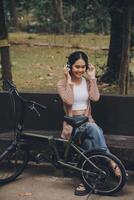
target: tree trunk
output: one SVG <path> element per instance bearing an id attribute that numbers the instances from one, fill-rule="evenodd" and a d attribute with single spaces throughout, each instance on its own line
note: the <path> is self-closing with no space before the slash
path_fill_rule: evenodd
<path id="1" fill-rule="evenodd" d="M 63 23 L 65 23 L 63 11 L 63 0 L 54 0 L 55 10 L 55 22 L 56 28 L 58 33 L 63 33 L 64 35 L 65 31 L 65 24 Z"/>
<path id="2" fill-rule="evenodd" d="M 101 77 L 101 80 L 102 82 L 111 83 L 115 81 L 118 81 L 119 77 L 121 63 L 123 62 L 122 59 L 122 50 L 124 43 L 124 36 L 123 38 L 124 30 L 124 18 L 127 18 L 127 12 L 124 10 L 131 8 L 131 9 L 134 8 L 134 1 L 132 0 L 111 0 L 109 6 L 109 12 L 111 16 L 111 37 L 110 42 L 108 59 L 107 64 L 107 70 L 105 74 Z M 126 17 L 125 16 L 126 14 Z M 131 22 L 131 19 L 130 20 Z"/>
<path id="3" fill-rule="evenodd" d="M 0 3 L 0 44 L 1 60 L 2 69 L 1 71 L 2 75 L 2 79 L 7 79 L 11 81 L 12 81 L 11 62 L 10 64 L 10 54 L 8 40 L 8 33 L 6 27 L 5 19 L 4 10 L 3 0 L 1 0 Z M 5 89 L 4 82 L 3 84 L 3 89 Z"/>
<path id="4" fill-rule="evenodd" d="M 120 94 L 124 95 L 128 94 L 129 77 L 129 63 L 130 47 L 130 42 L 131 26 L 131 9 L 129 5 L 128 7 L 124 8 L 123 19 L 123 39 L 122 56 L 120 68 L 119 84 L 120 90 Z"/>
<path id="5" fill-rule="evenodd" d="M 101 81 L 103 82 L 110 83 L 115 81 L 118 80 L 119 76 L 119 72 L 121 60 L 122 46 L 122 37 L 123 25 L 122 20 L 123 16 L 122 12 L 119 12 L 118 9 L 113 9 L 110 11 L 111 19 L 111 32 L 110 41 L 108 57 L 107 64 L 107 69 L 105 74 L 101 77 Z"/>
<path id="6" fill-rule="evenodd" d="M 18 26 L 18 21 L 16 7 L 16 0 L 10 0 L 9 2 L 10 6 L 10 10 L 11 20 L 12 25 L 17 31 L 19 27 Z"/>
<path id="7" fill-rule="evenodd" d="M 11 65 L 10 62 L 10 54 L 9 47 L 1 47 L 1 60 L 2 68 L 1 72 L 2 74 L 2 79 L 4 80 L 8 79 L 8 80 L 12 81 Z"/>

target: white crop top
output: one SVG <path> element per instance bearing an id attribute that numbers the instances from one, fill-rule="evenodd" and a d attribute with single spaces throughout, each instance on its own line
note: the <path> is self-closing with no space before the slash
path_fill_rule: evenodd
<path id="1" fill-rule="evenodd" d="M 82 110 L 87 109 L 88 101 L 89 98 L 87 85 L 86 80 L 86 79 L 82 77 L 82 80 L 80 84 L 78 85 L 74 85 L 73 88 L 74 102 L 72 106 L 72 110 Z"/>

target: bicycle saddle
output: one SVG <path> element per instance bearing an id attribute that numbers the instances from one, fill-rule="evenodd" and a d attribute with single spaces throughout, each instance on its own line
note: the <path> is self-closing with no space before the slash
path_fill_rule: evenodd
<path id="1" fill-rule="evenodd" d="M 88 121 L 88 117 L 86 116 L 80 116 L 76 117 L 64 116 L 64 121 L 65 121 L 70 125 L 73 127 L 79 127 L 80 126 L 84 123 Z"/>

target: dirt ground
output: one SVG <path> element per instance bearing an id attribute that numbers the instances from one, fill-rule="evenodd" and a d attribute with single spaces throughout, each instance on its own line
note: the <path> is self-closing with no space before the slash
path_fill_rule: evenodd
<path id="1" fill-rule="evenodd" d="M 45 166 L 30 165 L 23 173 L 22 175 L 18 177 L 16 181 L 13 182 L 3 186 L 1 186 L 0 191 L 0 200 L 54 200 L 60 200 L 64 199 L 69 200 L 77 200 L 83 199 L 87 200 L 87 196 L 81 197 L 75 196 L 74 193 L 74 189 L 76 185 L 77 185 L 79 180 L 75 177 L 63 177 L 63 176 L 62 172 L 58 173 L 60 171 L 55 171 L 50 165 Z M 96 195 L 92 194 L 89 198 L 89 200 L 116 200 L 114 199 L 121 200 L 134 200 L 134 172 L 130 171 L 129 172 L 129 179 L 126 184 L 123 190 L 118 195 L 113 197 Z"/>

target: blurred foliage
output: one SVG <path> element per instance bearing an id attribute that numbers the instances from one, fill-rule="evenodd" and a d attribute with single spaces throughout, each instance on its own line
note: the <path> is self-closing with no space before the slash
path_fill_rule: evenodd
<path id="1" fill-rule="evenodd" d="M 85 0 L 81 2 L 82 1 L 76 0 L 66 0 L 62 1 L 63 3 L 63 9 L 64 21 L 61 22 L 56 20 L 55 16 L 55 12 L 54 1 L 56 0 L 28 0 L 30 1 L 24 0 L 14 0 L 16 9 L 18 20 L 20 30 L 23 31 L 22 30 L 30 32 L 38 32 L 57 33 L 57 27 L 60 26 L 60 23 L 64 23 L 65 31 L 67 33 L 84 33 L 91 32 L 107 34 L 110 30 L 110 17 L 107 9 L 107 5 L 105 1 L 102 3 L 101 1 L 97 0 Z M 7 19 L 9 27 L 9 30 L 14 30 L 15 27 L 12 26 L 11 21 L 11 6 L 12 0 L 7 0 L 6 3 L 6 11 Z"/>

